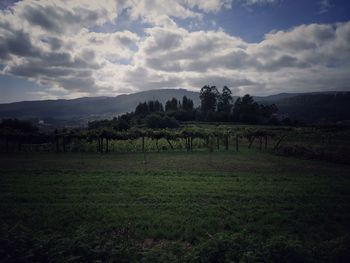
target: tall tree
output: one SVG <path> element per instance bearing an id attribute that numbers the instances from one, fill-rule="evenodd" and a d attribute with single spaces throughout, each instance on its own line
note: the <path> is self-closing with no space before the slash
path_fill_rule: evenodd
<path id="1" fill-rule="evenodd" d="M 154 103 L 154 111 L 156 112 L 160 112 L 164 111 L 162 103 L 161 103 L 157 100 L 155 100 Z"/>
<path id="2" fill-rule="evenodd" d="M 205 86 L 201 88 L 200 95 L 201 105 L 201 109 L 203 112 L 207 112 L 209 111 L 214 112 L 216 109 L 217 103 L 217 99 L 219 95 L 219 93 L 215 86 L 211 86 L 205 85 Z"/>
<path id="3" fill-rule="evenodd" d="M 140 102 L 137 106 L 135 110 L 135 114 L 138 115 L 146 115 L 149 111 L 148 104 L 146 102 L 142 103 Z"/>
<path id="4" fill-rule="evenodd" d="M 190 111 L 193 110 L 193 105 L 194 107 L 193 101 L 185 96 L 183 96 L 182 103 L 182 109 L 186 111 Z"/>
<path id="5" fill-rule="evenodd" d="M 154 101 L 148 101 L 148 108 L 149 112 L 154 112 L 155 110 L 154 105 Z"/>
<path id="6" fill-rule="evenodd" d="M 259 107 L 260 115 L 265 118 L 270 118 L 272 114 L 277 113 L 278 111 L 278 109 L 276 105 L 274 104 L 268 105 L 260 104 Z"/>
<path id="7" fill-rule="evenodd" d="M 168 111 L 177 111 L 178 109 L 178 100 L 176 98 L 172 98 L 172 99 L 167 101 L 165 105 L 165 110 Z"/>
<path id="8" fill-rule="evenodd" d="M 237 120 L 243 122 L 254 123 L 258 121 L 259 113 L 259 104 L 254 101 L 253 97 L 248 94 L 247 94 L 241 98 L 237 99 L 234 105 L 234 115 L 236 119 Z"/>
<path id="9" fill-rule="evenodd" d="M 232 93 L 230 89 L 226 86 L 224 86 L 222 92 L 219 96 L 218 101 L 218 112 L 221 112 L 230 113 L 232 108 L 232 101 L 233 101 L 232 97 Z"/>

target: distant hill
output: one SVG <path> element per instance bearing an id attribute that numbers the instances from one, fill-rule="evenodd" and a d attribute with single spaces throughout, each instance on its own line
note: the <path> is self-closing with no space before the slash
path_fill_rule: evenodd
<path id="1" fill-rule="evenodd" d="M 253 96 L 255 101 L 260 102 L 264 102 L 269 103 L 278 101 L 284 99 L 295 97 L 303 93 L 278 93 L 280 94 L 265 96 Z"/>
<path id="2" fill-rule="evenodd" d="M 279 109 L 279 112 L 288 116 L 289 118 L 310 123 L 314 122 L 327 121 L 334 121 L 332 122 L 350 120 L 350 92 L 328 92 L 326 93 L 312 93 L 300 94 L 296 96 L 283 98 L 282 99 L 272 100 L 268 101 L 275 103 Z"/>
<path id="3" fill-rule="evenodd" d="M 4 104 L 0 104 L 0 118 L 54 118 L 68 119 L 71 118 L 95 116 L 102 115 L 107 116 L 111 116 L 133 111 L 139 102 L 142 102 L 152 100 L 158 100 L 164 104 L 169 99 L 174 97 L 182 100 L 182 96 L 186 96 L 194 101 L 195 106 L 199 106 L 199 96 L 198 92 L 194 92 L 183 89 L 160 89 L 158 90 L 153 90 L 140 92 L 127 95 L 121 95 L 114 97 L 98 97 L 82 98 L 67 100 L 60 99 L 56 100 L 30 101 L 19 102 Z"/>
<path id="4" fill-rule="evenodd" d="M 158 100 L 164 104 L 169 99 L 173 97 L 181 100 L 183 96 L 186 96 L 194 101 L 195 108 L 200 104 L 199 93 L 182 89 L 161 89 L 140 92 L 127 95 L 121 95 L 114 97 L 94 97 L 65 100 L 61 99 L 57 100 L 27 101 L 4 104 L 0 104 L 0 118 L 37 119 L 56 119 L 71 120 L 73 119 L 88 120 L 104 118 L 109 118 L 126 112 L 130 112 L 134 110 L 138 103 L 151 100 Z M 253 98 L 260 103 L 270 104 L 274 103 L 278 106 L 280 115 L 306 122 L 335 121 L 350 120 L 350 92 L 320 92 L 318 93 L 284 93 L 262 97 L 263 96 L 257 96 Z"/>

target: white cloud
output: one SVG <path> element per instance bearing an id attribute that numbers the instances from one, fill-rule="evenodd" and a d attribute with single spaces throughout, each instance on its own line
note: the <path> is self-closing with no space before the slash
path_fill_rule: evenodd
<path id="1" fill-rule="evenodd" d="M 130 1 L 129 12 L 131 18 L 135 20 L 140 19 L 145 22 L 149 23 L 153 25 L 161 26 L 174 27 L 176 26 L 175 22 L 170 17 L 182 18 L 180 19 L 191 18 L 201 18 L 201 14 L 190 10 L 180 3 L 176 1 L 171 2 L 160 0 L 133 0 L 135 1 Z"/>
<path id="2" fill-rule="evenodd" d="M 227 9 L 231 8 L 232 4 L 232 0 L 205 0 L 207 1 L 199 0 L 185 0 L 181 2 L 183 2 L 189 6 L 191 8 L 197 7 L 199 9 L 204 11 L 205 12 L 217 12 L 222 9 Z"/>
<path id="3" fill-rule="evenodd" d="M 206 30 L 190 31 L 180 27 L 175 23 L 175 19 L 188 19 L 195 22 L 203 18 L 207 12 L 217 12 L 239 2 L 214 0 L 210 1 L 182 0 L 174 1 L 170 6 L 166 1 L 156 0 L 125 1 L 117 0 L 103 2 L 97 1 L 72 1 L 27 0 L 18 3 L 9 10 L 0 12 L 0 60 L 4 66 L 3 73 L 23 77 L 49 88 L 37 93 L 43 97 L 52 97 L 54 93 L 64 97 L 95 95 L 110 95 L 155 88 L 178 87 L 197 89 L 206 84 L 222 86 L 227 85 L 240 94 L 248 92 L 258 94 L 275 93 L 285 91 L 294 91 L 348 89 L 350 66 L 350 23 L 302 25 L 286 31 L 277 31 L 267 34 L 263 40 L 257 43 L 248 43 L 239 38 L 217 30 Z M 104 24 L 117 25 L 121 12 L 127 13 L 129 20 L 146 23 L 143 37 L 128 30 L 112 32 L 94 32 Z M 256 0 L 239 1 L 248 5 L 279 2 L 272 0 L 260 1 Z"/>
<path id="4" fill-rule="evenodd" d="M 247 43 L 241 39 L 231 36 L 224 32 L 212 31 L 201 31 L 191 32 L 181 29 L 152 28 L 147 30 L 147 36 L 144 41 L 140 42 L 139 50 L 135 55 L 135 63 L 149 71 L 162 72 L 162 76 L 173 74 L 180 76 L 182 87 L 200 87 L 208 83 L 222 85 L 226 84 L 232 87 L 240 86 L 243 92 L 249 92 L 253 89 L 260 89 L 259 93 L 264 93 L 272 91 L 299 91 L 323 89 L 348 89 L 344 83 L 350 79 L 346 75 L 339 72 L 347 72 L 350 68 L 350 39 L 348 38 L 350 30 L 350 22 L 331 25 L 321 25 L 315 24 L 299 26 L 288 31 L 279 31 L 267 34 L 264 40 L 259 43 Z M 326 75 L 331 81 L 318 82 L 318 78 L 325 80 Z M 305 79 L 304 87 L 302 84 Z"/>

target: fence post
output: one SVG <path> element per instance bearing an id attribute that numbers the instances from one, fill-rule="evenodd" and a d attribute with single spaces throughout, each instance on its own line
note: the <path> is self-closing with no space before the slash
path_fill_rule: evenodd
<path id="1" fill-rule="evenodd" d="M 63 137 L 62 140 L 63 151 L 64 153 L 66 149 L 65 146 L 65 137 Z"/>
<path id="2" fill-rule="evenodd" d="M 59 151 L 59 138 L 56 134 L 55 139 L 55 148 L 57 154 Z"/>
<path id="3" fill-rule="evenodd" d="M 236 150 L 238 153 L 239 149 L 239 139 L 237 133 L 236 135 Z"/>
<path id="4" fill-rule="evenodd" d="M 259 139 L 259 149 L 261 152 L 262 148 L 262 136 L 260 136 Z"/>
<path id="5" fill-rule="evenodd" d="M 274 149 L 275 151 L 277 149 L 282 141 L 287 135 L 286 134 L 282 136 L 281 136 L 277 143 L 275 144 Z"/>
<path id="6" fill-rule="evenodd" d="M 250 140 L 249 138 L 250 144 L 248 146 L 249 150 L 250 149 L 255 139 L 254 135 Z"/>
<path id="7" fill-rule="evenodd" d="M 144 152 L 145 151 L 144 144 L 145 139 L 143 135 L 142 138 L 142 152 Z"/>
<path id="8" fill-rule="evenodd" d="M 7 154 L 9 151 L 9 147 L 8 136 L 6 136 L 5 139 L 5 143 L 6 147 L 5 145 L 6 151 Z"/>

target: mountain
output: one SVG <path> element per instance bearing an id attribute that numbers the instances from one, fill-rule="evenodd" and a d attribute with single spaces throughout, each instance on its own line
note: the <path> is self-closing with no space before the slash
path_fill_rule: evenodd
<path id="1" fill-rule="evenodd" d="M 260 103 L 274 103 L 280 100 L 290 98 L 295 97 L 303 93 L 278 93 L 280 94 L 265 96 L 253 96 L 255 101 L 259 102 Z"/>
<path id="2" fill-rule="evenodd" d="M 4 104 L 0 104 L 0 119 L 8 118 L 56 120 L 70 120 L 72 125 L 78 125 L 89 120 L 105 118 L 111 118 L 119 114 L 133 111 L 139 102 L 154 100 L 158 100 L 164 104 L 168 100 L 174 97 L 181 100 L 184 95 L 193 100 L 195 107 L 200 105 L 199 93 L 182 89 L 160 89 L 140 92 L 127 95 L 121 95 L 114 97 L 94 97 L 65 100 L 61 99 L 57 100 L 27 101 Z M 280 116 L 288 117 L 309 123 L 323 121 L 337 121 L 350 120 L 350 92 L 318 92 L 314 93 L 282 93 L 263 97 L 259 96 L 253 97 L 257 102 L 265 104 L 276 104 L 279 109 Z"/>
<path id="3" fill-rule="evenodd" d="M 283 114 L 291 119 L 294 119 L 308 123 L 324 121 L 334 121 L 332 122 L 350 120 L 350 92 L 326 92 L 324 93 L 313 93 L 299 94 L 295 96 L 289 97 L 285 97 L 274 101 L 272 100 L 268 101 L 276 104 L 279 110 L 279 113 Z"/>
<path id="4" fill-rule="evenodd" d="M 195 106 L 199 106 L 199 96 L 198 92 L 194 92 L 183 89 L 160 89 L 140 92 L 127 95 L 121 95 L 114 97 L 95 97 L 66 100 L 61 99 L 57 100 L 27 101 L 4 104 L 0 104 L 0 118 L 19 118 L 23 119 L 38 118 L 44 119 L 49 118 L 68 119 L 72 118 L 98 116 L 114 116 L 123 113 L 133 111 L 139 102 L 142 102 L 152 100 L 158 100 L 164 104 L 169 99 L 174 97 L 181 100 L 183 96 L 186 96 L 194 101 Z"/>

